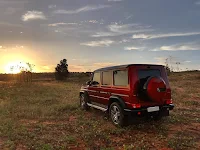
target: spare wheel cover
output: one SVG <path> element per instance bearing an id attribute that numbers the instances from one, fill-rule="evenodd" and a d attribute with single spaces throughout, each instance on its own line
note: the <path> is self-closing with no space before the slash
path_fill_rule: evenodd
<path id="1" fill-rule="evenodd" d="M 145 83 L 143 87 L 144 89 L 145 90 L 146 90 L 148 97 L 153 101 L 158 102 L 162 102 L 163 100 L 163 98 L 166 93 L 166 85 L 165 81 L 160 77 L 155 76 L 148 78 L 148 79 L 146 83 Z"/>

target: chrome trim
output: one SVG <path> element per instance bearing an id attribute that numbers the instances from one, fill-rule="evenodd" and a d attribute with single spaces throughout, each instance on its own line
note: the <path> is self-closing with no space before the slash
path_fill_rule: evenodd
<path id="1" fill-rule="evenodd" d="M 87 90 L 90 92 L 97 92 L 99 91 L 93 90 Z"/>
<path id="2" fill-rule="evenodd" d="M 96 105 L 90 104 L 92 103 L 87 103 L 88 106 L 98 109 L 104 111 L 108 110 L 104 108 Z"/>
<path id="3" fill-rule="evenodd" d="M 88 95 L 90 96 L 98 98 L 104 99 L 108 100 L 110 98 L 106 98 L 98 96 L 92 95 Z"/>
<path id="4" fill-rule="evenodd" d="M 100 93 L 104 94 L 108 94 L 108 92 L 100 91 Z"/>
<path id="5" fill-rule="evenodd" d="M 132 110 L 128 109 L 124 109 L 124 111 L 129 111 L 130 112 Z"/>
<path id="6" fill-rule="evenodd" d="M 120 96 L 129 97 L 129 95 L 120 94 L 114 93 L 112 93 L 110 94 Z"/>

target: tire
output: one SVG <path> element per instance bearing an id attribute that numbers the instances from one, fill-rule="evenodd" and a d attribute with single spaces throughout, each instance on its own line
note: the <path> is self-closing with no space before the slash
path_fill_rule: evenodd
<path id="1" fill-rule="evenodd" d="M 112 122 L 115 126 L 118 126 L 123 127 L 125 124 L 125 118 L 124 113 L 122 108 L 117 102 L 114 102 L 110 105 L 109 110 L 109 115 Z"/>
<path id="2" fill-rule="evenodd" d="M 80 106 L 82 110 L 88 110 L 89 108 L 89 106 L 87 104 L 88 100 L 88 96 L 85 95 L 87 94 L 81 94 L 80 97 Z"/>

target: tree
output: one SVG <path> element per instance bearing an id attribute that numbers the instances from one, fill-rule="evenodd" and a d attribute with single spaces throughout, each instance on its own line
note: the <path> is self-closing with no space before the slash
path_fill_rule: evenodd
<path id="1" fill-rule="evenodd" d="M 55 69 L 55 76 L 56 80 L 63 80 L 67 78 L 68 76 L 69 71 L 68 73 L 68 66 L 67 61 L 68 60 L 64 59 L 60 61 L 60 64 L 57 64 L 57 65 Z"/>
<path id="2" fill-rule="evenodd" d="M 28 62 L 25 64 L 29 67 L 25 70 L 32 72 L 34 67 L 36 66 L 33 64 L 31 64 Z"/>

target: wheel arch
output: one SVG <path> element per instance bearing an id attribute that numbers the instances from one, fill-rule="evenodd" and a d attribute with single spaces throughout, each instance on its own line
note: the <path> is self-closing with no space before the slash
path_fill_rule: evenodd
<path id="1" fill-rule="evenodd" d="M 89 97 L 89 95 L 87 91 L 80 91 L 79 93 L 79 97 L 80 96 L 83 94 Z"/>
<path id="2" fill-rule="evenodd" d="M 122 98 L 118 96 L 112 96 L 109 98 L 108 109 L 109 109 L 111 104 L 114 102 L 116 102 L 120 104 L 120 105 L 123 109 L 126 108 L 126 105 Z"/>
<path id="3" fill-rule="evenodd" d="M 80 97 L 83 93 L 84 94 L 85 91 L 80 91 L 79 94 Z"/>
<path id="4" fill-rule="evenodd" d="M 80 91 L 79 93 L 79 97 L 81 97 L 81 95 L 85 95 L 84 96 L 87 100 L 87 102 L 90 102 L 90 98 L 88 92 L 86 91 Z"/>

